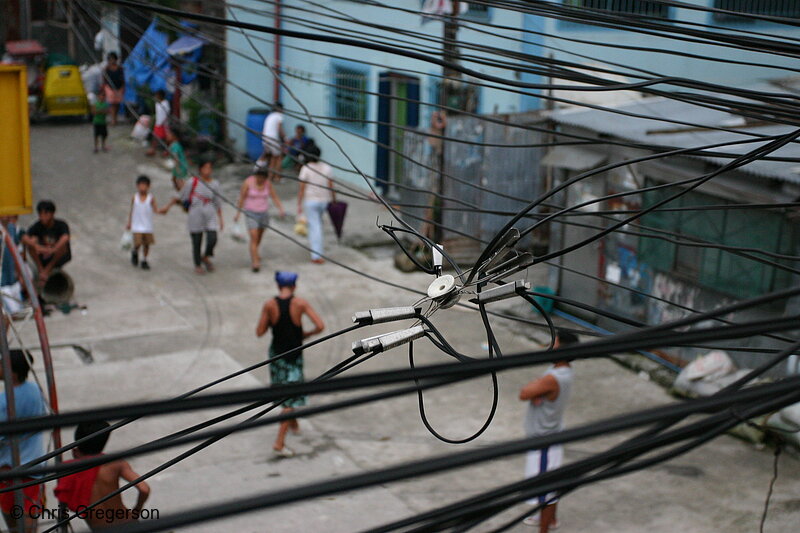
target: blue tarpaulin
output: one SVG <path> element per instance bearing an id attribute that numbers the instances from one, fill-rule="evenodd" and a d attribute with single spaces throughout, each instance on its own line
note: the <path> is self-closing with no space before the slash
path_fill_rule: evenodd
<path id="1" fill-rule="evenodd" d="M 202 48 L 205 42 L 190 35 L 184 33 L 170 45 L 168 35 L 158 29 L 157 20 L 154 20 L 148 27 L 123 64 L 126 78 L 125 101 L 135 104 L 139 102 L 140 96 L 140 89 L 146 87 L 151 93 L 161 89 L 170 94 L 174 80 L 174 71 L 171 65 L 170 55 L 179 56 L 185 66 L 182 70 L 181 83 L 185 84 L 190 83 L 196 78 L 196 65 L 202 55 Z"/>
<path id="2" fill-rule="evenodd" d="M 126 79 L 125 102 L 137 103 L 139 88 L 146 87 L 153 92 L 160 90 L 167 90 L 168 81 L 172 79 L 173 75 L 166 49 L 169 43 L 167 34 L 158 30 L 156 19 L 148 27 L 123 64 Z"/>
<path id="3" fill-rule="evenodd" d="M 195 66 L 199 61 L 202 55 L 202 48 L 204 44 L 202 40 L 192 36 L 184 35 L 179 38 L 171 44 L 167 50 L 168 55 L 180 60 L 183 66 L 181 70 L 181 84 L 187 84 L 195 80 L 197 74 Z"/>
<path id="4" fill-rule="evenodd" d="M 192 34 L 196 31 L 197 26 L 183 20 L 180 25 L 185 28 L 189 33 L 180 33 L 178 39 L 171 43 L 167 49 L 167 54 L 181 61 L 182 65 L 181 74 L 181 84 L 187 84 L 193 82 L 197 76 L 197 71 L 196 66 L 202 57 L 203 47 L 207 41 Z"/>

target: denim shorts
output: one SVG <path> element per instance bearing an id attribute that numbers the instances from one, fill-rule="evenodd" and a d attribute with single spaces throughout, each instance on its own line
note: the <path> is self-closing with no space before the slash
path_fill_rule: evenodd
<path id="1" fill-rule="evenodd" d="M 258 212 L 247 210 L 245 210 L 245 214 L 246 226 L 248 230 L 253 229 L 267 229 L 269 222 L 269 214 L 267 211 L 263 212 Z"/>

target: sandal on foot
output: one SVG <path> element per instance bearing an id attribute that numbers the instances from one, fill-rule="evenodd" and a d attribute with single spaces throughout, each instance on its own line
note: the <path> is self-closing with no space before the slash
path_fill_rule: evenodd
<path id="1" fill-rule="evenodd" d="M 290 448 L 287 446 L 282 447 L 284 448 L 278 449 L 273 448 L 273 452 L 277 455 L 284 458 L 291 458 L 295 456 L 295 452 Z"/>
<path id="2" fill-rule="evenodd" d="M 540 517 L 538 513 L 526 518 L 523 522 L 524 525 L 532 527 L 539 527 L 540 523 Z M 549 530 L 552 531 L 556 530 L 560 527 L 558 522 L 554 522 L 554 523 L 550 525 Z"/>

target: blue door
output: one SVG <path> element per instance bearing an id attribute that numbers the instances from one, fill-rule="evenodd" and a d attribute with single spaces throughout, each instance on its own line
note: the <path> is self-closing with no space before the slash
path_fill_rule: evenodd
<path id="1" fill-rule="evenodd" d="M 392 184 L 400 184 L 404 182 L 403 131 L 408 128 L 417 128 L 419 124 L 419 107 L 420 83 L 418 78 L 391 72 L 380 73 L 378 88 L 379 93 L 376 162 L 376 185 L 380 193 L 384 196 L 392 194 Z"/>

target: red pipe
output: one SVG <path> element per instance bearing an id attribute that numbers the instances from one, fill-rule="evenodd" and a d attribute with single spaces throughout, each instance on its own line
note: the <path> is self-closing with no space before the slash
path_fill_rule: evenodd
<path id="1" fill-rule="evenodd" d="M 173 95 L 171 112 L 174 117 L 179 120 L 181 117 L 181 86 L 182 74 L 181 59 L 172 59 L 175 73 L 175 87 Z"/>
<path id="2" fill-rule="evenodd" d="M 6 252 L 11 254 L 15 264 L 19 281 L 25 288 L 34 311 L 34 318 L 37 328 L 45 371 L 48 390 L 48 397 L 53 414 L 59 413 L 56 385 L 49 342 L 44 321 L 44 317 L 34 285 L 23 266 L 24 264 L 21 256 L 9 233 L 4 228 L 0 228 L 5 240 Z M 60 428 L 53 428 L 53 442 L 56 449 L 62 447 Z M 63 462 L 60 454 L 56 459 L 56 464 Z"/>
<path id="3" fill-rule="evenodd" d="M 3 379 L 6 399 L 6 414 L 8 422 L 16 419 L 15 407 L 15 389 L 14 391 L 12 368 L 10 358 L 10 351 L 6 335 L 6 328 L 4 320 L 0 324 L 0 353 L 2 356 Z M 11 449 L 11 468 L 18 468 L 21 464 L 19 441 L 19 436 L 12 435 L 9 442 Z M 20 506 L 24 504 L 23 495 L 23 491 L 19 490 L 13 492 L 15 505 Z M 17 519 L 17 524 L 22 526 L 22 533 L 27 533 L 27 529 L 23 519 Z M 22 479 L 12 479 L 12 485 L 20 483 Z"/>
<path id="4" fill-rule="evenodd" d="M 280 80 L 281 58 L 281 36 L 276 33 L 274 37 L 274 77 L 273 102 L 277 102 L 280 101 Z M 275 0 L 274 27 L 276 30 L 280 30 L 281 26 L 281 0 Z"/>

